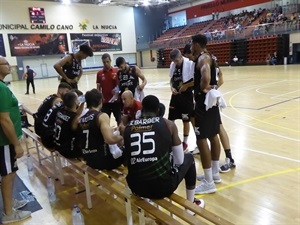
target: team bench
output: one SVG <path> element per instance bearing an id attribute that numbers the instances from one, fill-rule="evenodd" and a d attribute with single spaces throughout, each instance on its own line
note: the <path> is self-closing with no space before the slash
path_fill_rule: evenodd
<path id="1" fill-rule="evenodd" d="M 50 151 L 50 160 L 51 160 L 53 169 L 63 185 L 64 183 L 64 178 L 63 173 L 68 170 L 83 175 L 87 204 L 88 208 L 92 208 L 92 202 L 91 197 L 93 193 L 90 184 L 94 187 L 93 191 L 103 195 L 103 189 L 110 197 L 117 198 L 117 202 L 121 203 L 121 207 L 125 207 L 127 221 L 127 225 L 133 225 L 133 217 L 138 213 L 139 224 L 145 224 L 145 214 L 155 219 L 158 223 L 170 225 L 191 224 L 201 224 L 205 225 L 209 224 L 226 225 L 233 225 L 232 223 L 224 219 L 205 209 L 199 207 L 182 197 L 174 193 L 170 197 L 157 200 L 152 200 L 141 198 L 132 194 L 129 188 L 128 188 L 126 180 L 127 168 L 122 166 L 117 169 L 110 171 L 98 171 L 86 165 L 85 161 L 78 159 L 66 159 L 56 151 Z M 39 163 L 43 160 L 49 157 L 45 156 L 44 158 L 39 157 L 44 149 L 41 144 L 39 137 L 33 132 L 27 128 L 23 128 L 23 134 L 32 139 L 35 145 L 30 148 L 35 148 L 37 152 Z M 68 168 L 62 168 L 61 160 L 67 160 L 69 164 Z M 30 146 L 29 148 L 26 142 L 27 153 L 29 153 Z M 187 208 L 191 212 L 186 212 Z"/>

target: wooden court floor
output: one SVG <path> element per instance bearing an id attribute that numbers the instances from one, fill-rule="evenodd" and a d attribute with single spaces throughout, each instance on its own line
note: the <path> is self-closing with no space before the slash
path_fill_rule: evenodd
<path id="1" fill-rule="evenodd" d="M 222 111 L 222 120 L 230 138 L 232 153 L 237 165 L 236 169 L 221 175 L 222 183 L 217 185 L 218 192 L 214 194 L 198 196 L 205 200 L 207 209 L 219 215 L 236 224 L 261 225 L 293 225 L 300 224 L 300 104 L 300 65 L 295 65 L 282 66 L 222 67 L 225 83 L 220 89 L 224 95 L 228 105 L 226 109 Z M 30 190 L 35 194 L 43 209 L 32 214 L 32 218 L 17 224 L 32 225 L 45 224 L 65 225 L 70 224 L 72 205 L 79 204 L 83 211 L 87 225 L 96 225 L 125 224 L 125 215 L 110 205 L 114 202 L 105 202 L 97 197 L 93 198 L 94 208 L 90 210 L 86 208 L 84 193 L 75 195 L 74 186 L 78 185 L 73 179 L 69 178 L 65 187 L 56 182 L 58 202 L 51 207 L 48 202 L 45 186 L 47 173 L 46 167 L 40 167 L 36 164 L 35 177 L 29 180 L 25 164 L 25 156 L 19 162 L 19 175 Z M 11 88 L 18 98 L 20 102 L 24 102 L 31 110 L 35 111 L 41 102 L 47 95 L 55 92 L 58 84 L 57 78 L 36 80 L 36 94 L 25 95 L 25 81 L 12 82 Z M 168 69 L 142 69 L 148 81 L 145 91 L 146 94 L 155 94 L 167 107 L 170 99 L 170 93 L 168 73 Z M 95 87 L 95 72 L 89 72 L 83 76 L 79 86 L 83 92 Z M 191 129 L 189 140 L 190 149 L 195 148 L 195 136 Z M 176 192 L 184 196 L 186 195 L 182 184 Z M 198 173 L 202 173 L 198 155 L 196 157 Z M 177 121 L 178 128 L 182 137 L 182 127 L 181 122 Z M 223 149 L 220 160 L 224 161 L 224 154 Z M 113 118 L 111 124 L 115 124 Z"/>

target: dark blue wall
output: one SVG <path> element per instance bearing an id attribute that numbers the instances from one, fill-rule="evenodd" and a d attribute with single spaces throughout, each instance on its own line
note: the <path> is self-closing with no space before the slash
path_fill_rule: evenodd
<path id="1" fill-rule="evenodd" d="M 135 7 L 134 9 L 134 13 L 135 27 L 137 44 L 148 43 L 151 41 L 155 40 L 158 36 L 160 36 L 165 26 L 165 21 L 167 18 L 168 11 L 167 6 L 164 6 L 160 7 Z"/>

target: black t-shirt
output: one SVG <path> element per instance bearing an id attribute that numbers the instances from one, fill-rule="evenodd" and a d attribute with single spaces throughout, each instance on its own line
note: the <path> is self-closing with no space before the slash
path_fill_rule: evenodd
<path id="1" fill-rule="evenodd" d="M 128 70 L 126 71 L 119 70 L 117 74 L 118 74 L 119 86 L 120 92 L 120 96 L 124 91 L 129 90 L 134 94 L 132 95 L 134 95 L 136 87 L 138 86 L 139 82 L 138 77 L 136 74 L 136 70 L 135 66 L 130 66 Z"/>
<path id="2" fill-rule="evenodd" d="M 66 108 L 60 108 L 56 114 L 55 127 L 55 141 L 54 139 L 55 145 L 55 149 L 59 151 L 59 152 L 67 157 L 77 157 L 77 153 L 76 155 L 72 154 L 73 152 L 74 154 L 77 149 L 75 145 L 76 143 L 75 141 L 77 132 L 72 129 L 72 123 L 74 119 L 76 116 L 76 112 L 74 112 L 64 109 Z"/>
<path id="3" fill-rule="evenodd" d="M 99 126 L 98 119 L 101 114 L 102 113 L 94 110 L 89 110 L 85 115 L 80 118 L 79 123 L 80 142 L 83 156 L 86 161 L 87 161 L 87 165 L 88 165 L 94 168 L 97 168 L 97 163 L 99 163 L 99 157 L 104 157 L 108 155 L 109 153 L 109 149 L 108 145 L 104 142 L 104 139 Z"/>
<path id="4" fill-rule="evenodd" d="M 73 79 L 80 75 L 81 69 L 81 61 L 77 61 L 74 56 L 74 54 L 70 54 L 72 57 L 72 62 L 70 63 L 66 63 L 62 68 L 64 72 L 67 76 L 69 79 Z"/>
<path id="5" fill-rule="evenodd" d="M 27 71 L 27 80 L 33 80 L 34 76 L 34 71 L 33 70 L 29 68 Z"/>
<path id="6" fill-rule="evenodd" d="M 128 169 L 127 183 L 133 192 L 140 196 L 147 197 L 156 197 L 170 189 L 171 181 L 171 176 L 172 166 L 170 160 L 170 154 L 172 150 L 172 140 L 171 133 L 167 124 L 167 121 L 162 117 L 153 117 L 149 118 L 144 118 L 137 120 L 130 121 L 129 125 L 126 127 L 124 135 L 125 152 L 124 153 Z"/>

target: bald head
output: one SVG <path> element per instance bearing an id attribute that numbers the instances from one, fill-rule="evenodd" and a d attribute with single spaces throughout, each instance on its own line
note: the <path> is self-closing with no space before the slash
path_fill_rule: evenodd
<path id="1" fill-rule="evenodd" d="M 127 90 L 123 92 L 121 96 L 122 101 L 124 105 L 124 107 L 129 107 L 129 108 L 133 105 L 134 101 L 133 93 L 129 90 Z"/>
<path id="2" fill-rule="evenodd" d="M 6 59 L 4 57 L 0 56 L 0 78 L 2 81 L 5 77 L 6 76 L 9 74 L 10 74 L 11 70 L 10 66 Z"/>

